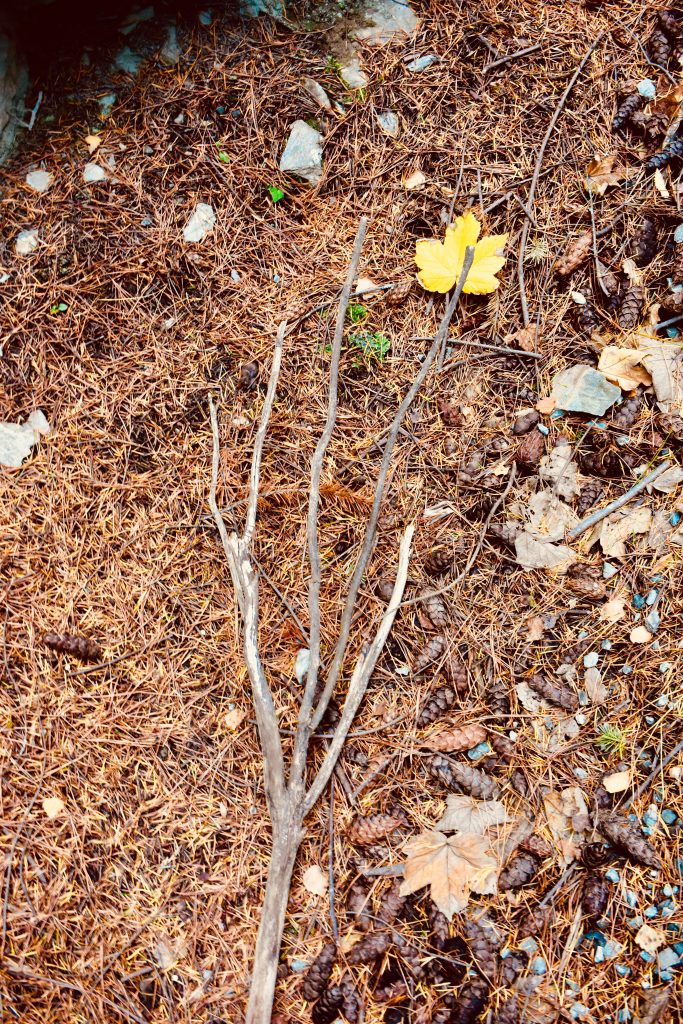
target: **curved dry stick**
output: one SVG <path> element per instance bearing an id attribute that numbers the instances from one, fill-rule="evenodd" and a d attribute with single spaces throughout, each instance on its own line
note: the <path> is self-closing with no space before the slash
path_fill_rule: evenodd
<path id="1" fill-rule="evenodd" d="M 615 511 L 621 508 L 641 492 L 667 470 L 671 467 L 672 463 L 666 460 L 622 495 L 607 505 L 588 516 L 569 531 L 568 539 L 572 540 L 577 538 L 586 531 Z"/>
<path id="2" fill-rule="evenodd" d="M 264 442 L 267 429 L 275 398 L 276 389 L 281 366 L 283 343 L 288 322 L 284 321 L 279 326 L 276 339 L 267 393 L 260 419 L 259 426 L 254 444 L 250 477 L 250 486 L 244 534 L 244 541 L 248 547 L 252 539 L 256 520 L 261 461 Z"/>

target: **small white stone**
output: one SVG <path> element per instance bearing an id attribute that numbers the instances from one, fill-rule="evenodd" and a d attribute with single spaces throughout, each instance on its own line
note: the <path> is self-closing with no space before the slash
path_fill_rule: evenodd
<path id="1" fill-rule="evenodd" d="M 39 238 L 37 229 L 22 230 L 17 236 L 15 243 L 15 252 L 19 255 L 23 256 L 28 255 L 38 247 Z"/>
<path id="2" fill-rule="evenodd" d="M 292 124 L 290 134 L 280 160 L 279 166 L 280 170 L 286 173 L 291 173 L 303 178 L 313 185 L 319 184 L 322 174 L 322 134 L 302 120 L 297 120 Z"/>
<path id="3" fill-rule="evenodd" d="M 83 179 L 85 183 L 95 183 L 104 181 L 107 177 L 105 170 L 99 165 L 95 163 L 87 163 L 84 168 L 83 173 Z"/>
<path id="4" fill-rule="evenodd" d="M 392 111 L 386 111 L 384 112 L 377 112 L 375 116 L 380 128 L 387 134 L 392 137 L 398 136 L 399 126 L 398 116 Z"/>
<path id="5" fill-rule="evenodd" d="M 358 58 L 354 58 L 343 65 L 340 70 L 341 77 L 344 83 L 351 89 L 359 89 L 366 88 L 368 84 L 368 78 L 362 70 Z"/>
<path id="6" fill-rule="evenodd" d="M 307 77 L 303 79 L 302 85 L 304 90 L 317 104 L 325 109 L 331 110 L 331 102 L 324 88 L 315 80 Z"/>
<path id="7" fill-rule="evenodd" d="M 26 184 L 35 191 L 42 193 L 48 190 L 52 183 L 53 177 L 49 172 L 42 170 L 32 170 L 26 176 Z"/>
<path id="8" fill-rule="evenodd" d="M 204 203 L 198 203 L 193 213 L 187 222 L 183 231 L 183 237 L 186 243 L 202 242 L 206 236 L 213 228 L 216 222 L 216 216 L 211 206 Z"/>

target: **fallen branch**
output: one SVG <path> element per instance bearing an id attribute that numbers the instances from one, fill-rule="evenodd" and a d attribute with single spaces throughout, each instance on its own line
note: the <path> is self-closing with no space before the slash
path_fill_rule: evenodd
<path id="1" fill-rule="evenodd" d="M 648 475 L 643 478 L 621 496 L 602 508 L 587 517 L 570 530 L 567 536 L 569 540 L 574 540 L 613 512 L 618 510 L 639 494 L 671 466 L 671 461 L 665 461 Z"/>
<path id="2" fill-rule="evenodd" d="M 387 436 L 365 537 L 342 613 L 339 637 L 322 692 L 319 697 L 318 676 L 321 663 L 320 587 L 322 573 L 318 533 L 318 510 L 323 461 L 336 421 L 339 368 L 347 310 L 367 225 L 363 219 L 357 233 L 353 254 L 340 300 L 330 363 L 330 382 L 325 426 L 312 460 L 307 523 L 307 549 L 310 568 L 309 599 L 310 663 L 300 707 L 290 765 L 286 766 L 281 738 L 288 731 L 279 728 L 273 697 L 259 653 L 259 579 L 251 549 L 256 524 L 261 462 L 265 437 L 275 398 L 287 325 L 282 323 L 278 332 L 269 384 L 254 447 L 244 530 L 242 534 L 227 529 L 216 499 L 220 464 L 220 436 L 216 404 L 210 399 L 213 453 L 209 503 L 219 534 L 234 587 L 241 620 L 242 655 L 248 672 L 262 757 L 266 799 L 272 826 L 272 846 L 254 960 L 245 1024 L 270 1024 L 279 954 L 294 863 L 304 834 L 304 820 L 322 795 L 331 777 L 399 608 L 406 584 L 414 525 L 408 525 L 401 540 L 395 585 L 372 642 L 364 644 L 351 675 L 339 722 L 329 737 L 329 745 L 321 764 L 309 782 L 308 757 L 310 742 L 337 685 L 345 659 L 355 604 L 374 544 L 379 514 L 393 448 L 404 417 L 444 341 L 474 255 L 473 247 L 467 248 L 460 280 L 449 302 L 432 345 L 412 385 L 398 409 Z M 329 906 L 334 928 L 333 901 Z"/>

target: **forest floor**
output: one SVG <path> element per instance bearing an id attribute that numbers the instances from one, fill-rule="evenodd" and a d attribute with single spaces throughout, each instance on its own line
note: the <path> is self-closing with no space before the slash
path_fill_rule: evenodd
<path id="1" fill-rule="evenodd" d="M 339 388 L 339 414 L 321 485 L 323 661 L 334 646 L 342 598 L 362 542 L 386 430 L 435 334 L 445 301 L 416 282 L 415 243 L 443 236 L 448 220 L 470 209 L 487 235 L 509 234 L 496 292 L 463 297 L 444 364 L 431 370 L 398 436 L 374 553 L 353 623 L 353 652 L 380 618 L 404 526 L 416 523 L 406 596 L 334 780 L 310 818 L 292 883 L 274 1020 L 308 1022 L 301 977 L 338 926 L 337 959 L 314 993 L 344 980 L 347 1019 L 394 1022 L 678 1020 L 683 1007 L 675 982 L 682 958 L 683 737 L 680 482 L 683 400 L 676 321 L 683 278 L 680 158 L 645 169 L 678 119 L 683 85 L 674 24 L 662 37 L 656 3 L 430 2 L 415 4 L 417 32 L 359 50 L 367 86 L 345 87 L 330 34 L 217 12 L 178 23 L 179 63 L 161 63 L 155 27 L 143 25 L 79 61 L 58 62 L 44 81 L 34 126 L 0 174 L 0 421 L 21 422 L 40 409 L 51 427 L 20 468 L 0 468 L 2 854 L 0 1020 L 33 1024 L 242 1021 L 271 838 L 247 674 L 241 659 L 234 593 L 208 505 L 212 452 L 209 396 L 216 397 L 223 436 L 218 498 L 228 520 L 243 515 L 251 455 L 279 322 L 289 321 L 277 398 L 264 453 L 255 552 L 261 572 L 261 651 L 285 737 L 296 722 L 298 653 L 307 646 L 306 512 L 310 458 L 323 424 L 334 312 L 361 216 L 369 222 L 358 274 L 368 291 L 350 306 Z M 453 843 L 442 817 L 451 788 L 450 812 L 503 813 L 487 831 L 499 881 L 444 923 L 424 887 L 404 899 L 395 880 L 421 833 Z M 578 364 L 606 369 L 604 348 L 617 349 L 619 398 L 601 415 L 563 410 L 553 391 L 555 375 Z M 301 118 L 323 134 L 323 176 L 315 187 L 278 170 L 290 125 Z M 672 471 L 592 530 L 567 540 L 566 532 L 667 460 Z M 201 243 L 185 242 L 182 231 L 198 202 L 211 205 L 216 222 Z M 139 68 L 106 70 L 120 47 L 143 48 Z M 334 105 L 323 110 L 301 86 L 307 76 L 323 86 Z M 623 98 L 636 94 L 631 115 L 619 132 L 611 124 Z M 313 1010 L 317 1024 L 337 1019 L 334 995 Z M 45 192 L 26 185 L 32 167 L 53 176 Z M 89 638 L 97 647 L 57 640 L 45 645 L 46 633 Z M 409 62 L 432 54 L 439 58 L 418 71 Z M 395 135 L 376 116 L 395 113 Z"/>

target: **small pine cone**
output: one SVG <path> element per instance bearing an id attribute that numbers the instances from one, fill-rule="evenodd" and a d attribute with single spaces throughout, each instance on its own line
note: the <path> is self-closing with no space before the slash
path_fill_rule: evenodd
<path id="1" fill-rule="evenodd" d="M 647 44 L 647 48 L 650 59 L 653 63 L 663 68 L 667 66 L 671 55 L 672 49 L 671 44 L 666 34 L 660 28 L 656 28 L 652 33 Z"/>
<path id="2" fill-rule="evenodd" d="M 249 390 L 253 388 L 257 381 L 259 373 L 259 364 L 255 361 L 244 364 L 241 368 L 238 386 L 241 390 Z"/>
<path id="3" fill-rule="evenodd" d="M 605 816 L 600 818 L 598 824 L 600 830 L 610 842 L 634 860 L 654 869 L 661 869 L 661 862 L 657 854 L 644 836 L 637 824 L 618 814 Z"/>
<path id="4" fill-rule="evenodd" d="M 454 986 L 460 984 L 465 975 L 470 958 L 468 948 L 463 940 L 459 937 L 449 938 L 445 940 L 440 950 L 441 956 L 431 958 L 426 965 L 426 972 L 432 985 L 449 985 Z"/>
<path id="5" fill-rule="evenodd" d="M 347 955 L 347 960 L 348 964 L 353 965 L 368 964 L 384 954 L 389 948 L 391 944 L 391 939 L 388 933 L 384 931 L 374 931 L 366 936 L 353 946 Z"/>
<path id="6" fill-rule="evenodd" d="M 507 522 L 499 524 L 490 524 L 487 530 L 487 535 L 493 539 L 498 541 L 503 545 L 507 547 L 513 548 L 517 537 L 522 529 L 521 525 L 513 522 Z"/>
<path id="7" fill-rule="evenodd" d="M 675 139 L 663 149 L 649 158 L 645 164 L 645 171 L 651 171 L 660 169 L 670 163 L 670 162 L 683 156 L 683 139 Z"/>
<path id="8" fill-rule="evenodd" d="M 438 688 L 429 694 L 425 703 L 422 708 L 417 721 L 417 727 L 422 728 L 443 716 L 453 704 L 456 698 L 456 692 L 453 687 L 446 685 Z"/>
<path id="9" fill-rule="evenodd" d="M 600 784 L 593 793 L 593 799 L 597 807 L 602 810 L 608 810 L 612 808 L 614 801 L 615 795 L 610 793 Z"/>
<path id="10" fill-rule="evenodd" d="M 521 769 L 517 768 L 512 773 L 510 777 L 510 781 L 513 788 L 518 794 L 524 798 L 528 797 L 529 787 L 525 774 Z"/>
<path id="11" fill-rule="evenodd" d="M 618 478 L 624 475 L 623 463 L 617 453 L 608 450 L 603 452 L 588 453 L 579 459 L 580 468 L 583 473 L 587 475 L 593 475 L 603 478 Z"/>
<path id="12" fill-rule="evenodd" d="M 392 937 L 396 948 L 400 954 L 403 961 L 414 978 L 420 980 L 424 978 L 426 973 L 421 961 L 420 955 L 417 949 L 399 932 L 393 930 Z"/>
<path id="13" fill-rule="evenodd" d="M 511 953 L 501 961 L 501 983 L 506 986 L 511 987 L 514 983 L 519 975 L 528 966 L 528 958 L 526 954 L 520 951 L 511 952 Z"/>
<path id="14" fill-rule="evenodd" d="M 666 437 L 667 442 L 670 442 L 672 438 L 678 442 L 683 443 L 683 416 L 675 412 L 668 413 L 660 413 L 658 417 L 658 425 Z"/>
<path id="15" fill-rule="evenodd" d="M 520 849 L 533 854 L 541 860 L 546 859 L 553 855 L 553 850 L 549 843 L 540 835 L 533 833 L 520 843 Z"/>
<path id="16" fill-rule="evenodd" d="M 483 469 L 483 461 L 485 458 L 485 453 L 475 453 L 467 461 L 461 464 L 459 471 L 459 481 L 464 484 L 473 484 L 477 480 Z"/>
<path id="17" fill-rule="evenodd" d="M 588 301 L 585 303 L 577 306 L 575 315 L 576 319 L 576 325 L 579 332 L 586 337 L 591 337 L 593 333 L 599 330 L 601 325 L 601 321 L 595 306 L 592 302 Z"/>
<path id="18" fill-rule="evenodd" d="M 559 680 L 555 681 L 539 673 L 535 673 L 528 681 L 529 686 L 548 701 L 570 712 L 576 711 L 578 707 L 578 696 L 566 684 Z"/>
<path id="19" fill-rule="evenodd" d="M 321 951 L 313 961 L 308 970 L 301 989 L 302 995 L 305 1000 L 312 1002 L 320 998 L 326 988 L 335 963 L 337 952 L 336 944 L 332 942 L 324 945 Z"/>
<path id="20" fill-rule="evenodd" d="M 394 584 L 391 580 L 382 578 L 376 583 L 376 591 L 381 600 L 388 604 L 393 594 Z"/>
<path id="21" fill-rule="evenodd" d="M 468 691 L 469 685 L 469 679 L 467 667 L 457 654 L 450 652 L 446 658 L 443 669 L 445 675 L 458 694 L 462 694 Z"/>
<path id="22" fill-rule="evenodd" d="M 370 846 L 384 839 L 404 824 L 406 820 L 402 813 L 381 813 L 365 816 L 358 816 L 354 819 L 348 834 L 349 840 L 356 845 L 363 846 Z"/>
<path id="23" fill-rule="evenodd" d="M 436 755 L 429 761 L 427 766 L 430 774 L 441 781 L 449 788 L 466 792 L 479 799 L 497 799 L 501 792 L 497 783 L 489 776 L 482 771 L 465 764 L 450 761 L 440 755 Z"/>
<path id="24" fill-rule="evenodd" d="M 482 978 L 472 978 L 462 988 L 454 1002 L 451 1019 L 452 1024 L 474 1024 L 485 1008 L 488 996 L 489 986 Z"/>
<path id="25" fill-rule="evenodd" d="M 609 901 L 609 886 L 604 877 L 598 874 L 591 874 L 586 877 L 582 890 L 581 903 L 583 914 L 589 918 L 595 919 L 603 916 Z"/>
<path id="26" fill-rule="evenodd" d="M 669 127 L 671 120 L 671 116 L 667 109 L 663 108 L 658 110 L 653 110 L 648 117 L 644 125 L 646 135 L 651 143 L 656 143 L 664 137 Z"/>
<path id="27" fill-rule="evenodd" d="M 683 28 L 683 24 L 679 19 L 675 11 L 669 10 L 658 11 L 657 17 L 660 28 L 675 40 L 678 36 Z"/>
<path id="28" fill-rule="evenodd" d="M 509 688 L 503 679 L 494 673 L 487 688 L 487 698 L 488 710 L 493 717 L 504 716 L 510 713 L 510 701 Z"/>
<path id="29" fill-rule="evenodd" d="M 430 927 L 433 945 L 439 950 L 443 950 L 450 939 L 450 929 L 448 919 L 438 908 L 434 903 L 431 903 L 428 913 L 428 920 Z"/>
<path id="30" fill-rule="evenodd" d="M 367 931 L 371 925 L 371 918 L 369 902 L 369 887 L 362 879 L 358 879 L 351 885 L 346 900 L 346 911 L 354 917 L 353 926 L 360 931 Z"/>
<path id="31" fill-rule="evenodd" d="M 487 731 L 480 725 L 474 722 L 460 726 L 450 726 L 428 736 L 422 744 L 426 748 L 436 752 L 453 753 L 471 749 L 486 739 Z"/>
<path id="32" fill-rule="evenodd" d="M 342 1013 L 348 1024 L 357 1024 L 360 1017 L 360 1001 L 353 983 L 351 979 L 347 978 L 342 981 L 340 986 L 343 998 L 342 1007 Z"/>
<path id="33" fill-rule="evenodd" d="M 617 131 L 630 121 L 632 115 L 644 105 L 644 98 L 637 92 L 626 97 L 618 107 L 612 123 L 613 130 Z"/>
<path id="34" fill-rule="evenodd" d="M 338 1019 L 338 1012 L 343 1003 L 343 994 L 340 986 L 333 986 L 324 991 L 319 999 L 312 1008 L 311 1017 L 313 1024 L 332 1024 Z"/>
<path id="35" fill-rule="evenodd" d="M 633 330 L 638 326 L 645 295 L 643 287 L 639 285 L 630 285 L 623 294 L 621 305 L 618 316 L 618 323 L 620 328 L 624 330 Z"/>
<path id="36" fill-rule="evenodd" d="M 590 870 L 603 866 L 609 860 L 611 855 L 609 850 L 603 843 L 597 842 L 586 845 L 581 852 L 581 863 Z"/>
<path id="37" fill-rule="evenodd" d="M 633 426 L 638 419 L 642 404 L 642 397 L 638 392 L 622 402 L 615 410 L 612 417 L 612 423 L 617 429 L 626 430 Z"/>
<path id="38" fill-rule="evenodd" d="M 555 268 L 556 273 L 560 276 L 565 277 L 574 272 L 589 257 L 592 250 L 593 242 L 592 231 L 587 231 L 571 242 L 563 255 L 557 262 Z"/>
<path id="39" fill-rule="evenodd" d="M 417 676 L 429 668 L 433 666 L 439 667 L 439 663 L 444 661 L 447 653 L 448 645 L 446 637 L 441 634 L 437 634 L 432 636 L 415 658 L 413 664 L 413 675 Z"/>
<path id="40" fill-rule="evenodd" d="M 494 1018 L 494 1024 L 519 1024 L 520 1018 L 520 1012 L 519 999 L 516 995 L 507 999 L 500 1007 Z"/>
<path id="41" fill-rule="evenodd" d="M 385 303 L 392 307 L 400 306 L 404 303 L 411 291 L 414 283 L 412 279 L 408 279 L 393 285 L 386 294 Z"/>
<path id="42" fill-rule="evenodd" d="M 536 467 L 542 457 L 545 453 L 546 442 L 544 437 L 539 431 L 535 430 L 525 436 L 517 449 L 515 456 L 516 463 L 526 467 L 532 468 Z"/>
<path id="43" fill-rule="evenodd" d="M 543 931 L 553 915 L 554 909 L 550 904 L 544 905 L 539 904 L 526 913 L 521 920 L 518 929 L 518 938 L 522 938 L 532 936 L 536 937 Z"/>
<path id="44" fill-rule="evenodd" d="M 536 426 L 540 420 L 540 415 L 534 408 L 518 415 L 513 426 L 512 431 L 513 435 L 520 436 L 526 434 Z"/>
<path id="45" fill-rule="evenodd" d="M 506 761 L 510 761 L 516 754 L 516 748 L 515 743 L 502 733 L 490 731 L 488 734 L 488 740 L 490 745 L 497 754 Z"/>
<path id="46" fill-rule="evenodd" d="M 439 402 L 439 409 L 442 421 L 447 428 L 456 428 L 461 426 L 465 423 L 465 418 L 461 410 L 461 407 L 450 401 L 444 399 Z"/>
<path id="47" fill-rule="evenodd" d="M 466 921 L 464 932 L 470 950 L 473 963 L 490 985 L 495 985 L 498 972 L 498 958 L 496 948 L 488 932 L 477 921 Z"/>
<path id="48" fill-rule="evenodd" d="M 385 925 L 390 925 L 399 917 L 405 906 L 407 897 L 400 894 L 401 884 L 401 880 L 397 878 L 393 880 L 390 888 L 382 899 L 377 916 L 380 922 Z"/>
<path id="49" fill-rule="evenodd" d="M 678 244 L 675 251 L 676 255 L 673 263 L 671 273 L 672 283 L 675 285 L 683 284 L 683 245 Z"/>
<path id="50" fill-rule="evenodd" d="M 424 568 L 428 575 L 435 577 L 441 576 L 452 569 L 455 559 L 455 552 L 451 546 L 443 545 L 432 549 L 428 554 L 424 563 Z"/>
<path id="51" fill-rule="evenodd" d="M 599 499 L 603 492 L 603 485 L 595 481 L 589 481 L 581 490 L 577 505 L 577 513 L 581 516 L 585 514 Z"/>
<path id="52" fill-rule="evenodd" d="M 441 595 L 437 594 L 433 594 L 422 601 L 422 606 L 427 616 L 435 628 L 442 630 L 446 629 L 451 621 L 446 603 Z"/>
<path id="53" fill-rule="evenodd" d="M 646 217 L 643 221 L 638 235 L 635 242 L 635 261 L 638 267 L 645 267 L 653 260 L 657 253 L 658 249 L 658 235 L 655 222 L 652 218 Z"/>
<path id="54" fill-rule="evenodd" d="M 405 981 L 401 979 L 391 980 L 384 982 L 380 979 L 379 983 L 373 992 L 373 1000 L 377 1003 L 381 1004 L 402 1002 L 406 999 L 409 993 L 408 987 Z"/>
<path id="55" fill-rule="evenodd" d="M 534 878 L 540 867 L 540 861 L 534 854 L 523 852 L 514 856 L 501 872 L 498 881 L 498 891 L 503 892 L 521 887 L 527 884 Z"/>
<path id="56" fill-rule="evenodd" d="M 50 633 L 44 635 L 44 642 L 47 647 L 57 652 L 66 654 L 83 661 L 99 661 L 102 656 L 102 648 L 94 641 L 84 637 L 65 634 Z"/>
<path id="57" fill-rule="evenodd" d="M 605 585 L 601 580 L 595 579 L 588 575 L 585 574 L 581 575 L 569 575 L 567 579 L 567 585 L 569 590 L 578 595 L 588 600 L 595 601 L 604 599 L 607 593 Z"/>

